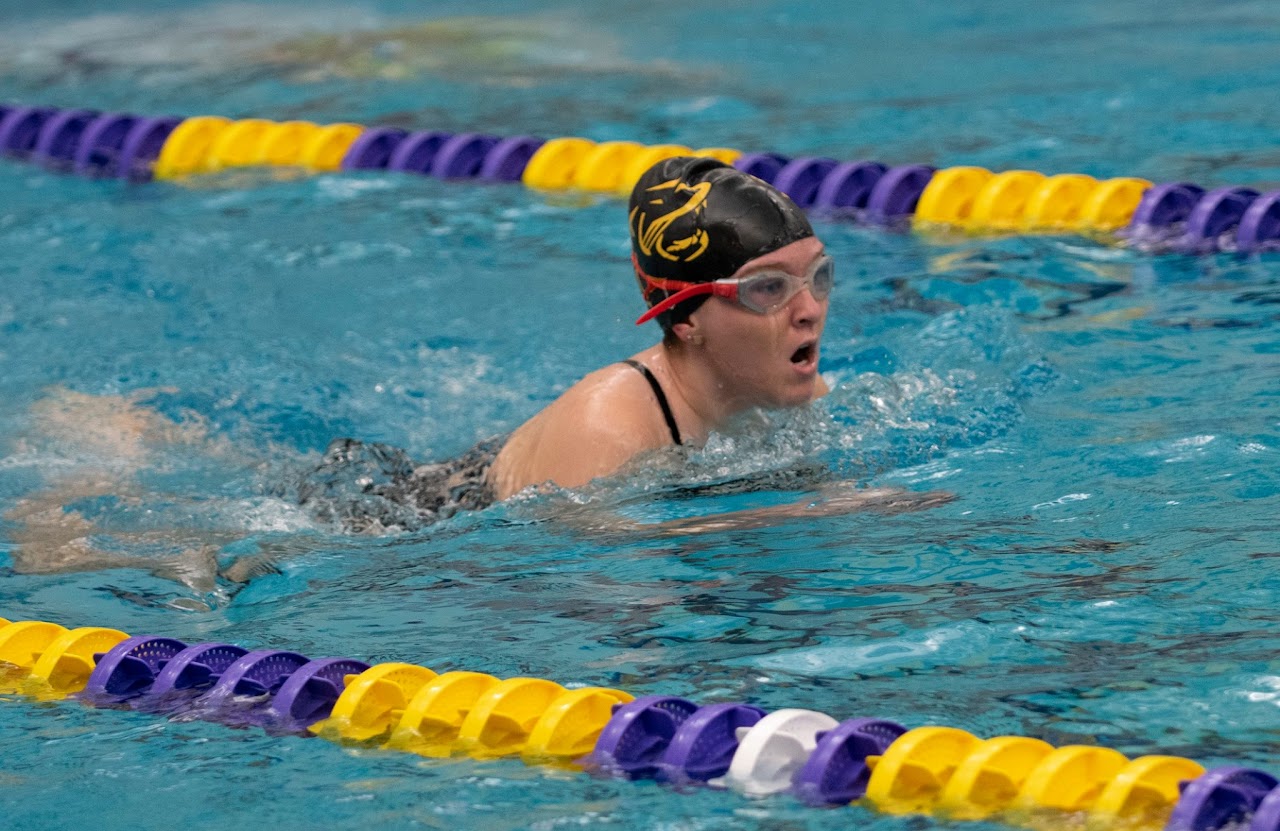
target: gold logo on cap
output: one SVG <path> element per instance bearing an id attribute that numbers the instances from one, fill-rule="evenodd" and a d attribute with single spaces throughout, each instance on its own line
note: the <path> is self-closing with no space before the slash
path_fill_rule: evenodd
<path id="1" fill-rule="evenodd" d="M 674 209 L 648 221 L 640 206 L 633 209 L 629 218 L 637 245 L 643 254 L 650 256 L 655 253 L 667 260 L 688 262 L 695 259 L 705 252 L 709 243 L 707 232 L 699 228 L 691 235 L 675 239 L 667 239 L 667 232 L 670 225 L 681 217 L 701 210 L 712 187 L 712 183 L 706 182 L 690 185 L 678 179 L 674 179 L 646 189 L 646 193 L 656 193 L 660 198 L 650 200 L 649 205 L 668 205 L 670 200 L 688 194 L 687 200 Z"/>

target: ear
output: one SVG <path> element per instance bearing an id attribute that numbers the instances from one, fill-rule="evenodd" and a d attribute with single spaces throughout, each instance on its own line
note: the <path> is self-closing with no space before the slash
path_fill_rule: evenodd
<path id="1" fill-rule="evenodd" d="M 701 346 L 705 341 L 703 334 L 703 329 L 698 325 L 698 321 L 690 319 L 689 323 L 678 323 L 671 328 L 671 332 L 680 342 L 686 346 Z"/>
<path id="2" fill-rule="evenodd" d="M 682 343 L 701 343 L 704 337 L 698 314 L 699 309 L 694 311 L 685 321 L 671 325 L 672 332 Z"/>

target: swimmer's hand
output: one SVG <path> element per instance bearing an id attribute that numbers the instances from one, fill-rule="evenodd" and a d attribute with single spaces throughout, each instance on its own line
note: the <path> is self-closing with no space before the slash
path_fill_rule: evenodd
<path id="1" fill-rule="evenodd" d="M 818 498 L 807 502 L 803 500 L 783 508 L 800 508 L 796 516 L 825 516 L 862 511 L 872 511 L 884 514 L 894 514 L 935 508 L 956 500 L 955 494 L 945 491 L 934 491 L 920 492 L 888 487 L 868 488 L 859 488 L 847 482 L 836 482 L 825 485 L 818 490 Z"/>

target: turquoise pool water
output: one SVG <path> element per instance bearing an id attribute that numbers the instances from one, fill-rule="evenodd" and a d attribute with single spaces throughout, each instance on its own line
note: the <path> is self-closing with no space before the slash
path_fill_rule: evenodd
<path id="1" fill-rule="evenodd" d="M 0 513 L 0 615 L 361 658 L 724 700 L 1020 735 L 1271 768 L 1280 735 L 1278 633 L 1280 258 L 1152 256 L 1077 238 L 931 239 L 831 222 L 818 227 L 839 266 L 821 365 L 835 392 L 816 408 L 714 440 L 682 474 L 656 467 L 575 493 L 499 506 L 408 535 L 346 536 L 292 505 L 291 485 L 335 435 L 390 442 L 422 458 L 442 458 L 516 426 L 583 373 L 644 346 L 621 203 L 390 174 L 293 178 L 248 172 L 143 188 L 65 177 L 6 160 L 0 163 Z M 39 13 L 0 2 L 0 100 L 145 112 L 293 118 L 767 149 L 838 157 L 1278 187 L 1280 12 L 1269 3 L 1079 3 L 1053 10 L 1006 2 L 815 8 L 787 2 L 616 4 L 433 4 L 296 5 L 121 3 L 108 15 L 86 2 Z M 0 808 L 14 828 L 326 827 L 908 828 L 934 824 L 713 791 L 686 793 L 497 761 L 430 762 L 408 755 L 63 703 L 2 702 Z M 859 483 L 952 491 L 956 501 L 920 514 L 837 516 L 758 530 L 669 538 L 619 531 L 584 532 L 553 518 L 585 501 L 645 522 L 796 499 L 773 486 L 741 494 L 733 483 L 812 461 Z M 34 543 L 14 515 L 72 482 L 80 490 L 55 506 L 92 521 L 95 548 L 153 566 L 33 574 Z M 224 564 L 266 550 L 277 568 L 242 587 L 209 580 L 202 545 Z M 157 414 L 134 443 L 130 410 L 110 403 L 130 394 Z"/>

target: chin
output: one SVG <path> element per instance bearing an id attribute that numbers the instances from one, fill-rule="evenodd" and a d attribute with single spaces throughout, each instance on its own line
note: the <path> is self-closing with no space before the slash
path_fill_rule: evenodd
<path id="1" fill-rule="evenodd" d="M 784 389 L 777 391 L 772 407 L 777 408 L 790 408 L 802 406 L 811 402 L 816 394 L 816 377 L 804 383 L 791 383 Z"/>

